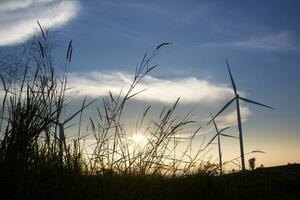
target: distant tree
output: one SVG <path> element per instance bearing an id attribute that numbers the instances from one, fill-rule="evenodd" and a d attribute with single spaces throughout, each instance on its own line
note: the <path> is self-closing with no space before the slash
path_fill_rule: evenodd
<path id="1" fill-rule="evenodd" d="M 254 170 L 255 166 L 255 163 L 256 159 L 254 158 L 252 158 L 248 160 L 249 164 L 249 168 L 252 170 Z"/>

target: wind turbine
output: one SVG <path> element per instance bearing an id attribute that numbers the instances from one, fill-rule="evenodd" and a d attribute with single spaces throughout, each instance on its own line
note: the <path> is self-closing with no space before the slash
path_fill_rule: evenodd
<path id="1" fill-rule="evenodd" d="M 246 102 L 254 104 L 268 108 L 273 109 L 272 107 L 250 100 L 240 96 L 237 91 L 237 90 L 231 71 L 227 60 L 226 58 L 226 63 L 227 67 L 230 77 L 233 90 L 235 95 L 233 99 L 232 99 L 223 106 L 222 109 L 212 118 L 214 119 L 224 111 L 231 103 L 235 101 L 236 103 L 237 117 L 239 136 L 240 149 L 241 157 L 242 171 L 246 171 L 245 170 L 244 149 L 243 144 L 242 125 L 241 118 L 239 101 L 241 100 Z M 211 123 L 212 120 L 208 122 L 208 124 Z"/>
<path id="2" fill-rule="evenodd" d="M 222 136 L 234 138 L 238 138 L 230 135 L 224 134 L 222 132 L 230 128 L 231 127 L 227 127 L 223 128 L 220 130 L 219 129 L 211 113 L 210 113 L 212 120 L 213 123 L 216 131 L 216 133 L 213 138 L 209 141 L 205 148 L 211 144 L 216 137 L 217 137 L 218 141 L 219 160 L 220 173 L 222 176 L 223 172 L 222 165 L 223 167 L 222 158 L 222 154 L 220 140 L 220 135 Z"/>
<path id="3" fill-rule="evenodd" d="M 55 122 L 58 126 L 59 130 L 59 135 L 58 140 L 59 138 L 59 144 L 60 150 L 62 153 L 62 149 L 63 145 L 64 147 L 66 146 L 65 141 L 64 125 L 66 124 L 81 112 L 90 105 L 96 101 L 94 100 L 92 100 L 92 101 L 85 105 L 84 104 L 83 102 L 83 106 L 76 112 L 65 120 L 64 121 L 64 122 L 55 121 Z M 84 103 L 85 101 L 87 99 L 84 99 Z"/>

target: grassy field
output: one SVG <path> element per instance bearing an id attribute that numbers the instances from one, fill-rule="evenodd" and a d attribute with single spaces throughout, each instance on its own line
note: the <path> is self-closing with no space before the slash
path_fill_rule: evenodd
<path id="1" fill-rule="evenodd" d="M 147 141 L 142 148 L 134 148 L 134 143 L 128 136 L 128 131 L 124 129 L 121 117 L 128 101 L 143 91 L 134 91 L 136 85 L 140 83 L 145 76 L 158 66 L 150 64 L 152 60 L 167 43 L 161 44 L 150 53 L 146 53 L 135 70 L 135 74 L 128 90 L 116 95 L 109 92 L 101 99 L 88 100 L 85 98 L 78 110 L 67 118 L 63 118 L 62 114 L 67 108 L 68 73 L 72 57 L 73 46 L 70 41 L 63 62 L 54 62 L 53 44 L 49 41 L 48 36 L 41 28 L 41 33 L 25 46 L 21 54 L 11 55 L 1 58 L 1 90 L 0 131 L 1 135 L 0 144 L 0 199 L 300 199 L 298 189 L 300 185 L 299 177 L 300 171 L 299 165 L 291 165 L 279 167 L 258 169 L 244 173 L 236 173 L 219 176 L 219 168 L 216 164 L 207 162 L 204 157 L 209 150 L 203 141 L 198 149 L 191 149 L 191 144 L 200 127 L 185 138 L 191 142 L 180 155 L 176 150 L 180 141 L 178 134 L 184 132 L 187 126 L 195 122 L 189 114 L 180 118 L 174 115 L 179 99 L 172 105 L 166 106 L 152 123 L 145 128 L 145 134 Z M 97 101 L 97 116 L 88 117 L 89 124 L 87 133 L 80 132 L 80 127 L 84 110 Z M 65 128 L 68 122 L 79 116 L 79 130 L 74 137 L 66 139 Z M 88 134 L 94 138 L 95 143 L 89 155 L 86 154 L 85 138 Z M 137 126 L 142 126 L 150 106 L 142 112 L 141 118 L 136 122 Z"/>
<path id="2" fill-rule="evenodd" d="M 62 171 L 58 174 L 51 171 L 46 171 L 42 172 L 38 175 L 33 175 L 27 174 L 23 179 L 19 179 L 8 177 L 6 181 L 2 179 L 1 186 L 1 199 L 100 199 L 295 199 L 299 199 L 300 195 L 299 189 L 300 185 L 300 164 L 294 164 L 292 165 L 282 166 L 270 168 L 259 169 L 242 174 L 241 173 L 229 174 L 221 176 L 199 175 L 193 175 L 185 177 L 165 177 L 161 176 L 121 175 L 106 174 L 100 175 L 81 175 L 68 171 Z"/>

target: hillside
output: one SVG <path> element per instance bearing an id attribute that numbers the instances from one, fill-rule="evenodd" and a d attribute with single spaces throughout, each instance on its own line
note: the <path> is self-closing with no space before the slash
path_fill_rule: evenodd
<path id="1" fill-rule="evenodd" d="M 18 182 L 9 181 L 9 183 L 1 181 L 1 199 L 10 199 L 14 198 L 21 199 L 100 199 L 299 199 L 300 197 L 300 164 L 291 164 L 290 165 L 265 168 L 260 168 L 243 174 L 241 173 L 229 174 L 221 176 L 198 175 L 183 177 L 139 176 L 132 176 L 107 174 L 95 176 L 86 176 L 66 173 L 51 175 L 51 172 L 45 172 L 31 178 L 29 174 L 27 179 L 22 182 Z"/>

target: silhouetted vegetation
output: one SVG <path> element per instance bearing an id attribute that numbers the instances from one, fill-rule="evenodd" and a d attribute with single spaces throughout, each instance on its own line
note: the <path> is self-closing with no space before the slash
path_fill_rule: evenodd
<path id="1" fill-rule="evenodd" d="M 161 112 L 157 119 L 153 119 L 150 125 L 146 126 L 144 134 L 148 141 L 141 148 L 137 148 L 124 128 L 121 117 L 128 101 L 143 91 L 135 91 L 136 85 L 149 73 L 158 66 L 151 64 L 152 59 L 158 54 L 159 50 L 170 43 L 162 43 L 150 54 L 146 53 L 137 67 L 129 89 L 116 96 L 109 92 L 100 101 L 84 99 L 80 108 L 65 119 L 62 114 L 67 110 L 68 73 L 72 58 L 73 46 L 71 41 L 67 47 L 67 52 L 63 63 L 54 61 L 53 45 L 50 41 L 48 33 L 41 28 L 41 34 L 37 35 L 25 48 L 21 55 L 14 56 L 12 61 L 6 57 L 1 60 L 2 71 L 1 76 L 1 93 L 0 130 L 1 134 L 0 147 L 0 193 L 1 199 L 192 199 L 196 198 L 209 199 L 294 199 L 299 198 L 299 165 L 293 165 L 285 167 L 278 171 L 265 168 L 244 174 L 238 173 L 219 176 L 220 166 L 203 160 L 203 156 L 210 150 L 204 143 L 191 153 L 191 146 L 194 138 L 200 129 L 196 129 L 193 133 L 184 139 L 190 140 L 183 153 L 176 151 L 181 139 L 177 136 L 189 125 L 195 123 L 190 113 L 180 118 L 174 115 L 179 99 L 171 106 L 166 106 Z M 82 121 L 82 113 L 93 103 L 98 104 L 96 117 L 89 117 L 89 125 L 86 133 L 82 133 L 80 128 L 77 134 L 69 139 L 65 137 L 65 125 L 78 115 L 80 127 Z M 137 128 L 141 127 L 150 107 L 147 107 L 143 113 L 141 118 L 136 122 Z M 84 142 L 87 135 L 92 136 L 95 143 L 91 146 L 87 146 Z M 290 172 L 290 168 L 296 168 L 295 172 Z"/>
<path id="2" fill-rule="evenodd" d="M 256 169 L 255 168 L 255 163 L 256 159 L 254 158 L 252 158 L 248 160 L 249 164 L 249 168 L 252 170 Z"/>

